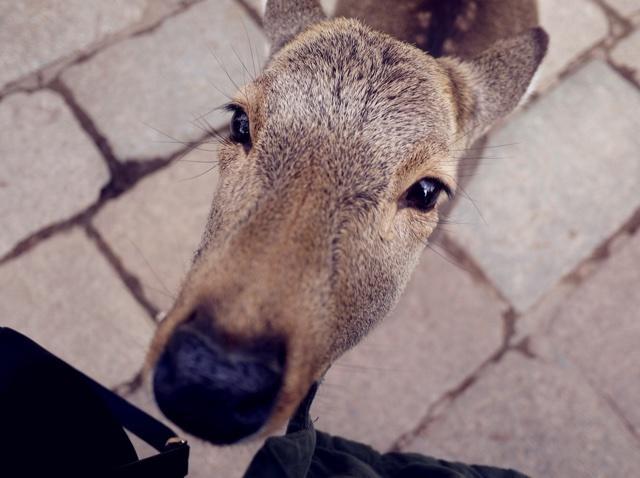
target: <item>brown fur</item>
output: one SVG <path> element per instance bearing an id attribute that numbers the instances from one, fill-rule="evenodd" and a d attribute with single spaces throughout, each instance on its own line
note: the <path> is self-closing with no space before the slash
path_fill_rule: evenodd
<path id="1" fill-rule="evenodd" d="M 313 381 L 319 380 L 333 361 L 362 338 L 394 306 L 438 220 L 437 210 L 425 213 L 399 206 L 399 199 L 412 184 L 424 177 L 435 177 L 456 190 L 456 165 L 450 150 L 462 148 L 517 105 L 546 50 L 546 35 L 537 28 L 505 40 L 506 33 L 521 32 L 536 17 L 533 2 L 478 0 L 474 23 L 465 31 L 449 27 L 450 39 L 440 39 L 442 49 L 475 54 L 475 45 L 494 45 L 475 59 L 436 58 L 415 47 L 349 18 L 322 21 L 317 3 L 310 0 L 269 0 L 264 24 L 274 47 L 272 57 L 263 73 L 235 96 L 250 116 L 253 147 L 249 150 L 237 145 L 223 145 L 220 150 L 220 182 L 200 250 L 176 303 L 159 330 L 148 360 L 152 365 L 174 330 L 196 307 L 207 307 L 217 329 L 231 342 L 276 335 L 287 342 L 287 368 L 282 392 L 267 429 L 279 426 L 288 418 Z M 410 42 L 419 28 L 403 30 L 405 25 L 421 26 L 415 14 L 418 4 L 439 4 L 435 1 L 377 2 L 370 0 L 359 2 L 342 1 L 337 13 L 352 11 L 361 19 Z"/>

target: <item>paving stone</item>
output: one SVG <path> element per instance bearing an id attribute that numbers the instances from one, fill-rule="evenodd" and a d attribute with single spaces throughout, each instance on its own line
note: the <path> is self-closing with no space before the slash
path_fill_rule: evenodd
<path id="1" fill-rule="evenodd" d="M 145 312 L 134 300 L 110 266 L 82 231 L 73 229 L 73 232 L 60 234 L 40 244 L 30 252 L 0 267 L 0 326 L 7 326 L 22 332 L 62 358 L 109 387 L 131 378 L 142 365 L 153 329 Z"/>
<path id="2" fill-rule="evenodd" d="M 636 236 L 605 262 L 597 272 L 571 296 L 567 303 L 559 310 L 551 323 L 549 334 L 558 348 L 559 354 L 577 365 L 593 385 L 611 398 L 640 437 L 640 412 L 637 403 L 640 392 L 640 328 L 640 292 L 640 234 Z"/>
<path id="3" fill-rule="evenodd" d="M 602 9 L 593 2 L 588 0 L 573 0 L 569 2 L 559 2 L 555 0 L 538 0 L 540 23 L 550 35 L 549 49 L 537 75 L 537 86 L 543 88 L 552 80 L 573 60 L 607 35 L 608 29 L 607 19 Z"/>
<path id="4" fill-rule="evenodd" d="M 209 478 L 214 477 L 237 478 L 242 477 L 253 457 L 263 443 L 262 439 L 254 439 L 250 441 L 224 447 L 214 446 L 181 431 L 172 423 L 165 418 L 157 407 L 153 398 L 150 385 L 146 383 L 144 387 L 126 397 L 129 401 L 165 423 L 173 430 L 188 441 L 190 448 L 189 471 L 189 478 Z M 155 453 L 149 446 L 135 438 L 133 442 L 139 456 L 148 456 Z"/>
<path id="5" fill-rule="evenodd" d="M 69 56 L 138 20 L 142 17 L 146 0 L 117 0 L 106 2 L 87 2 L 83 0 L 24 0 L 16 2 L 8 1 L 0 2 L 0 88 L 6 84 L 42 67 L 60 58 Z"/>
<path id="6" fill-rule="evenodd" d="M 65 219 L 82 210 L 97 200 L 101 187 L 110 179 L 107 166 L 89 138 L 81 129 L 61 98 L 47 91 L 31 94 L 12 94 L 0 102 L 0 155 L 0 216 L 2 223 L 0 235 L 0 256 L 4 255 L 20 240 L 51 223 Z"/>
<path id="7" fill-rule="evenodd" d="M 214 126 L 220 126 L 228 119 L 228 115 L 213 109 L 227 102 L 236 89 L 232 81 L 239 85 L 250 79 L 234 49 L 253 77 L 252 50 L 257 64 L 264 55 L 264 37 L 243 10 L 232 0 L 218 0 L 200 3 L 165 21 L 158 29 L 112 46 L 89 60 L 66 71 L 63 77 L 64 82 L 71 87 L 79 102 L 90 114 L 99 128 L 109 139 L 119 159 L 133 158 L 143 159 L 160 155 L 164 156 L 183 148 L 171 140 L 188 141 L 202 136 L 202 131 L 193 124 L 194 118 L 203 116 Z"/>
<path id="8" fill-rule="evenodd" d="M 624 16 L 630 16 L 636 13 L 640 12 L 640 3 L 636 0 L 606 0 L 606 3 L 612 7 L 619 13 Z"/>
<path id="9" fill-rule="evenodd" d="M 420 435 L 403 449 L 457 461 L 513 468 L 533 477 L 561 477 L 566 478 L 635 476 L 640 466 L 640 455 L 637 443 L 605 403 L 573 369 L 561 362 L 555 362 L 548 358 L 529 359 L 516 352 L 510 352 L 495 366 L 487 370 L 482 377 L 456 400 L 450 408 L 434 419 Z"/>
<path id="10" fill-rule="evenodd" d="M 217 179 L 217 168 L 207 172 L 212 167 L 210 162 L 215 161 L 215 153 L 206 151 L 195 151 L 165 169 L 146 178 L 131 191 L 105 206 L 95 219 L 95 225 L 127 269 L 141 280 L 146 296 L 161 310 L 168 310 L 184 276 L 189 269 L 192 258 L 204 230 Z M 214 148 L 206 144 L 203 149 Z"/>
<path id="11" fill-rule="evenodd" d="M 482 285 L 477 283 L 464 271 L 427 249 L 396 311 L 362 342 L 333 366 L 321 387 L 311 417 L 320 417 L 316 424 L 319 429 L 365 442 L 383 450 L 388 448 L 401 434 L 411 429 L 432 403 L 461 382 L 500 347 L 502 340 L 502 314 L 506 308 Z"/>
<path id="12" fill-rule="evenodd" d="M 614 49 L 611 54 L 612 59 L 616 64 L 624 67 L 630 69 L 636 81 L 640 82 L 640 30 L 636 30 L 636 31 L 619 43 Z"/>
<path id="13" fill-rule="evenodd" d="M 640 205 L 640 191 L 637 186 L 640 175 L 640 163 L 637 159 L 640 146 L 640 96 L 635 88 L 601 61 L 592 61 L 491 136 L 486 155 L 499 159 L 487 159 L 468 186 L 464 195 L 475 201 L 461 200 L 453 212 L 451 220 L 466 223 L 457 229 L 454 239 L 467 249 L 505 296 L 521 311 L 525 311 L 625 222 Z"/>

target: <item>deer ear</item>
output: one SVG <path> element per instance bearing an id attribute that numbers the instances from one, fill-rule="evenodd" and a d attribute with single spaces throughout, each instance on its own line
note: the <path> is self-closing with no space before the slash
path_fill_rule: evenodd
<path id="1" fill-rule="evenodd" d="M 264 19 L 264 25 L 267 36 L 271 43 L 271 55 L 275 54 L 279 50 L 299 33 L 312 24 L 324 20 L 326 17 L 318 1 L 319 0 L 267 0 Z"/>
<path id="2" fill-rule="evenodd" d="M 469 138 L 469 142 L 486 132 L 495 121 L 507 115 L 518 105 L 531 83 L 534 75 L 546 52 L 548 44 L 548 36 L 542 28 L 534 28 L 520 35 L 499 41 L 491 48 L 473 60 L 462 60 L 450 57 L 444 57 L 439 60 L 448 72 L 451 79 L 453 96 L 456 106 L 458 129 Z"/>

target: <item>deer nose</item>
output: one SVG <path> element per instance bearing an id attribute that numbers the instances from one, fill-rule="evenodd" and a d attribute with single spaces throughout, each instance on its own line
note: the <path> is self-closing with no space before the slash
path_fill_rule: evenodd
<path id="1" fill-rule="evenodd" d="M 187 432 L 216 444 L 230 444 L 255 433 L 266 423 L 276 402 L 283 380 L 285 356 L 283 343 L 279 340 L 267 339 L 257 340 L 250 344 L 230 347 L 213 329 L 211 320 L 201 312 L 197 312 L 194 318 L 177 327 L 156 364 L 153 382 L 154 393 L 158 406 L 167 417 Z"/>

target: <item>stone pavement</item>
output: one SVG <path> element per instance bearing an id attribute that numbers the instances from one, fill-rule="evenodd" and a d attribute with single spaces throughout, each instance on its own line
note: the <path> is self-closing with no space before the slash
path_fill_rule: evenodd
<path id="1" fill-rule="evenodd" d="M 387 321 L 331 368 L 312 411 L 320 428 L 390 449 L 427 453 L 451 459 L 515 467 L 534 476 L 589 477 L 634 476 L 640 467 L 640 141 L 640 3 L 636 0 L 541 0 L 541 21 L 551 34 L 551 48 L 532 101 L 489 135 L 486 156 L 470 178 L 431 249 L 427 249 L 401 303 Z M 147 0 L 100 2 L 29 1 L 0 4 L 0 323 L 23 331 L 106 384 L 119 389 L 137 372 L 161 311 L 168 309 L 202 231 L 216 182 L 215 144 L 189 154 L 185 142 L 206 138 L 208 130 L 224 127 L 226 119 L 213 110 L 264 61 L 265 41 L 255 0 Z M 240 476 L 259 443 L 217 449 L 195 440 L 191 476 Z M 157 414 L 146 387 L 129 394 L 130 399 Z"/>

